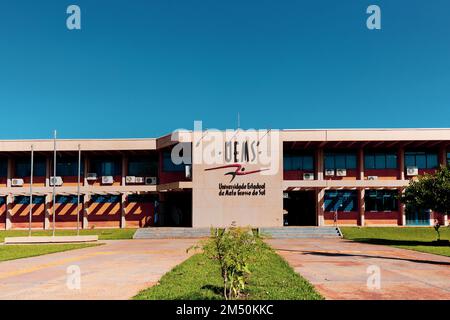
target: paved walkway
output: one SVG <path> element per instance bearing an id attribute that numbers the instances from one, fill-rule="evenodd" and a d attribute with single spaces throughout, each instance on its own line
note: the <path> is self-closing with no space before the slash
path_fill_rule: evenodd
<path id="1" fill-rule="evenodd" d="M 156 283 L 162 275 L 187 258 L 186 249 L 195 243 L 196 239 L 183 239 L 161 240 L 130 240 L 102 241 L 107 244 L 99 246 L 22 259 L 0 262 L 0 299 L 129 299 L 141 290 Z M 77 282 L 73 276 L 68 276 L 68 266 L 74 266 L 69 271 L 77 271 L 77 265 L 81 273 L 80 289 L 68 289 L 76 287 Z M 69 279 L 70 286 L 66 285 Z"/>
<path id="2" fill-rule="evenodd" d="M 329 299 L 450 299 L 450 258 L 436 255 L 428 254 L 385 246 L 358 243 L 341 239 L 272 239 L 268 241 L 289 263 L 294 269 L 313 284 L 322 295 Z M 376 270 L 377 266 L 380 271 L 380 289 L 376 288 L 373 275 L 370 279 L 371 289 L 367 286 L 369 275 L 368 271 Z"/>

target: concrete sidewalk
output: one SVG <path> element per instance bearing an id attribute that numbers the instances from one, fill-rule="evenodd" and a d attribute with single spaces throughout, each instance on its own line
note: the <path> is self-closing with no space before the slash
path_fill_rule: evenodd
<path id="1" fill-rule="evenodd" d="M 385 246 L 358 243 L 341 239 L 271 239 L 267 241 L 279 254 L 285 258 L 294 269 L 313 284 L 320 293 L 328 299 L 450 299 L 450 258 L 441 256 Z M 380 289 L 370 289 L 367 284 L 371 271 L 380 269 Z"/>
<path id="2" fill-rule="evenodd" d="M 160 239 L 156 240 L 126 240 L 102 241 L 106 244 L 100 246 L 57 253 L 15 260 L 0 262 L 0 299 L 129 299 L 141 290 L 155 284 L 161 276 L 190 256 L 186 252 L 187 248 L 196 243 L 195 239 Z M 76 271 L 78 267 L 81 273 L 81 289 L 69 289 L 77 283 L 68 271 L 69 266 L 74 266 L 69 271 Z M 68 278 L 71 285 L 67 285 Z"/>

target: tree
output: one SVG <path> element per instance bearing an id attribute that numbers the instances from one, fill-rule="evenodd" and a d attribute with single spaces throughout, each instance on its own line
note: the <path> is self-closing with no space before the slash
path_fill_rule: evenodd
<path id="1" fill-rule="evenodd" d="M 408 206 L 414 208 L 423 210 L 424 209 L 429 209 L 442 214 L 448 214 L 450 211 L 450 166 L 442 167 L 433 174 L 427 174 L 419 176 L 417 180 L 413 180 L 406 189 L 400 200 Z"/>

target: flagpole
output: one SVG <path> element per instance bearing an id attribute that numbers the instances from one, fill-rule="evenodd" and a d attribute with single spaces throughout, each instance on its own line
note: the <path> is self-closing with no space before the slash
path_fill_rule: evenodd
<path id="1" fill-rule="evenodd" d="M 30 207 L 29 208 L 29 235 L 31 238 L 31 227 L 32 223 L 33 201 L 33 188 L 32 190 L 33 185 L 33 181 L 34 153 L 34 148 L 32 144 L 31 147 L 31 159 L 30 178 L 30 196 L 29 203 Z"/>
<path id="2" fill-rule="evenodd" d="M 53 236 L 55 236 L 55 216 L 56 196 L 55 190 L 56 186 L 56 141 L 56 130 L 54 130 L 54 146 L 53 173 L 53 188 L 52 192 L 53 200 L 52 205 L 53 225 Z"/>
<path id="3" fill-rule="evenodd" d="M 80 202 L 80 185 L 81 167 L 81 151 L 80 144 L 78 144 L 78 171 L 77 190 L 77 236 L 79 236 L 79 228 L 80 212 L 79 208 Z"/>

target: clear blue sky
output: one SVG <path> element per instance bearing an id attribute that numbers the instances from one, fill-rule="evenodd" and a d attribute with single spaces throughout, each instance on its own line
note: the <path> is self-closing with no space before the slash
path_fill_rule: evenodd
<path id="1" fill-rule="evenodd" d="M 194 119 L 203 120 L 205 128 L 236 128 L 237 112 L 241 114 L 241 128 L 450 127 L 450 2 L 446 0 L 390 0 L 302 1 L 282 0 L 155 0 L 151 1 L 73 0 L 1 0 L 0 5 L 0 107 L 1 113 L 0 139 L 35 138 L 50 138 L 55 127 L 63 138 L 156 137 L 178 128 L 192 129 Z M 66 7 L 71 4 L 80 5 L 82 12 L 82 31 L 69 31 L 66 27 Z M 382 31 L 371 31 L 366 28 L 366 7 L 371 4 L 380 5 L 382 12 Z"/>

